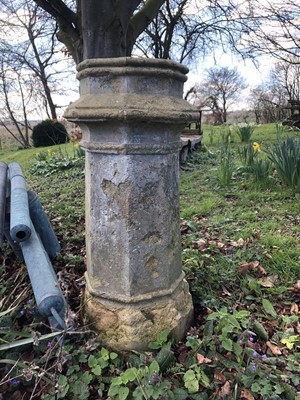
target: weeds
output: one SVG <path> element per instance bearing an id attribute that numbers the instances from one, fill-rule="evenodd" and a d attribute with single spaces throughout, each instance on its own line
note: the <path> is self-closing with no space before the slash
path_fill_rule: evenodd
<path id="1" fill-rule="evenodd" d="M 41 152 L 37 154 L 36 158 L 36 162 L 31 166 L 30 171 L 33 175 L 40 175 L 49 176 L 60 171 L 76 168 L 83 171 L 85 153 L 77 144 L 73 144 L 72 155 L 71 155 L 65 150 L 64 152 L 60 147 L 56 150 L 49 150 L 46 152 Z"/>

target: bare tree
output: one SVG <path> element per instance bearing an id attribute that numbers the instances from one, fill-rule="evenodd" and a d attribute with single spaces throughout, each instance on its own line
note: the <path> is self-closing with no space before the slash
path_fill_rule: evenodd
<path id="1" fill-rule="evenodd" d="M 257 123 L 264 123 L 281 121 L 287 118 L 289 114 L 288 103 L 291 100 L 300 100 L 300 65 L 294 63 L 294 57 L 292 57 L 291 62 L 283 61 L 278 62 L 270 72 L 269 76 L 265 83 L 251 90 L 250 102 L 255 113 Z"/>
<path id="2" fill-rule="evenodd" d="M 240 98 L 242 90 L 246 88 L 245 80 L 235 68 L 232 69 L 227 67 L 213 67 L 205 70 L 205 76 L 202 82 L 196 85 L 190 92 L 188 99 L 201 108 L 208 107 L 212 110 L 214 118 L 216 124 L 227 123 L 227 113 L 230 107 Z"/>
<path id="3" fill-rule="evenodd" d="M 140 50 L 149 55 L 162 58 L 171 58 L 181 62 L 191 61 L 199 51 L 204 53 L 220 46 L 226 51 L 235 51 L 244 57 L 254 58 L 258 54 L 267 53 L 279 57 L 285 54 L 293 54 L 299 58 L 299 12 L 300 6 L 298 0 L 277 1 L 265 0 L 247 0 L 243 1 L 233 0 L 133 0 L 129 1 L 113 0 L 32 0 L 54 17 L 58 26 L 57 36 L 65 45 L 77 64 L 87 58 L 131 56 L 135 41 Z"/>
<path id="4" fill-rule="evenodd" d="M 300 63 L 297 65 L 294 55 L 286 61 L 281 61 L 276 64 L 274 68 L 270 73 L 270 82 L 276 82 L 279 87 L 281 88 L 281 92 L 283 92 L 287 100 L 300 100 Z"/>
<path id="5" fill-rule="evenodd" d="M 32 99 L 34 91 L 34 84 L 30 78 L 17 69 L 6 68 L 2 65 L 0 76 L 0 100 L 1 112 L 0 123 L 13 138 L 24 148 L 30 147 L 30 134 L 32 129 L 28 120 L 28 115 L 32 110 Z"/>
<path id="6" fill-rule="evenodd" d="M 234 1 L 212 0 L 166 0 L 164 4 L 152 22 L 141 35 L 136 42 L 136 46 L 144 55 L 159 58 L 172 59 L 179 62 L 189 63 L 195 61 L 199 56 L 214 52 L 215 49 L 223 46 L 224 51 L 232 50 L 238 53 L 237 43 L 244 34 L 245 19 L 241 14 L 238 6 Z M 247 24 L 253 24 L 252 20 L 248 19 Z"/>
<path id="7" fill-rule="evenodd" d="M 300 2 L 297 0 L 245 0 L 240 9 L 241 17 L 247 18 L 254 23 L 247 25 L 239 48 L 242 53 L 254 56 L 264 54 L 271 55 L 279 60 L 290 61 L 292 56 L 295 63 L 300 64 L 300 26 L 299 22 L 300 8 Z"/>
<path id="8" fill-rule="evenodd" d="M 33 1 L 21 0 L 17 1 L 13 0 L 0 0 L 2 15 L 7 18 L 1 21 L 1 27 L 5 30 L 7 39 L 1 41 L 1 58 L 6 65 L 12 68 L 21 70 L 28 74 L 30 73 L 35 79 L 35 86 L 40 88 L 36 91 L 44 106 L 48 118 L 57 119 L 57 105 L 54 100 L 54 97 L 59 91 L 64 89 L 62 84 L 74 70 L 74 68 L 68 68 L 66 60 L 63 60 L 62 46 L 58 41 L 56 37 L 57 27 L 55 21 L 45 12 L 38 7 Z"/>
<path id="9" fill-rule="evenodd" d="M 284 111 L 284 106 L 286 106 L 286 102 L 284 96 L 282 96 L 280 92 L 276 86 L 271 87 L 266 84 L 263 84 L 259 86 L 252 89 L 250 95 L 250 104 L 255 114 L 256 124 L 265 123 L 272 123 L 277 122 L 283 119 L 285 115 Z"/>

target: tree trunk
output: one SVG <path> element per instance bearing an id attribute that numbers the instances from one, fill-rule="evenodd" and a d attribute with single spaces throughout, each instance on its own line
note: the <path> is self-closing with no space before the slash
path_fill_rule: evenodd
<path id="1" fill-rule="evenodd" d="M 83 59 L 104 58 L 122 57 L 126 55 L 126 36 L 127 26 L 122 26 L 122 22 L 119 17 L 118 17 L 114 8 L 113 2 L 100 0 L 86 0 L 82 2 L 82 25 L 83 47 Z"/>

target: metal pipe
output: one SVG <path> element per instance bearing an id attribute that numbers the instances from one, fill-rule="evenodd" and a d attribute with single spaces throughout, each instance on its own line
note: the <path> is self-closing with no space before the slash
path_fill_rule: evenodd
<path id="1" fill-rule="evenodd" d="M 56 313 L 60 315 L 65 305 L 65 300 L 59 286 L 57 278 L 49 258 L 35 229 L 31 222 L 31 235 L 29 239 L 20 243 L 33 290 L 38 309 L 41 315 L 48 317 L 53 317 L 53 308 Z"/>
<path id="2" fill-rule="evenodd" d="M 13 240 L 12 239 L 10 235 L 10 213 L 6 213 L 6 215 L 4 227 L 4 233 L 7 241 L 11 247 L 16 256 L 23 262 L 24 262 L 23 254 L 19 243 L 18 243 Z"/>
<path id="3" fill-rule="evenodd" d="M 54 259 L 61 249 L 60 245 L 54 232 L 50 222 L 46 214 L 38 196 L 35 192 L 28 190 L 28 196 L 30 217 L 36 231 L 37 232 L 50 259 Z"/>
<path id="4" fill-rule="evenodd" d="M 28 240 L 31 234 L 30 221 L 28 198 L 25 178 L 22 172 L 22 170 L 19 164 L 15 162 L 9 164 L 9 175 L 11 183 L 10 200 L 10 208 L 11 212 L 10 225 L 10 235 L 13 240 L 18 243 Z"/>
<path id="5" fill-rule="evenodd" d="M 7 180 L 7 173 L 8 167 L 6 163 L 2 162 L 0 162 L 0 249 L 2 249 L 4 232 L 5 217 L 6 211 L 6 200 Z"/>

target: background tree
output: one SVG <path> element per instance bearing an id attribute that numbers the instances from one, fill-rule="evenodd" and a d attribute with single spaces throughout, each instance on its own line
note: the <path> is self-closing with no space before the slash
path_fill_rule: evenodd
<path id="1" fill-rule="evenodd" d="M 139 37 L 136 43 L 137 48 L 143 55 L 158 58 L 172 59 L 179 62 L 192 63 L 198 60 L 199 56 L 204 56 L 213 53 L 215 49 L 220 48 L 222 45 L 224 50 L 238 52 L 236 45 L 244 33 L 245 19 L 240 15 L 238 6 L 231 1 L 215 0 L 166 0 L 165 2 L 152 22 Z M 252 20 L 248 19 L 247 24 L 253 24 Z"/>
<path id="2" fill-rule="evenodd" d="M 1 21 L 1 26 L 6 34 L 6 39 L 2 41 L 0 45 L 2 64 L 5 67 L 22 70 L 24 74 L 31 75 L 35 82 L 35 92 L 40 101 L 48 118 L 57 119 L 57 105 L 54 99 L 63 90 L 65 94 L 67 91 L 62 82 L 67 82 L 70 74 L 74 74 L 74 68 L 67 64 L 67 59 L 63 60 L 62 53 L 62 46 L 58 41 L 56 37 L 57 28 L 55 22 L 49 15 L 37 6 L 33 1 L 21 0 L 17 1 L 13 0 L 0 0 L 2 14 L 6 19 Z"/>
<path id="3" fill-rule="evenodd" d="M 271 0 L 246 0 L 241 6 L 239 12 L 242 18 L 249 19 L 254 23 L 245 25 L 243 40 L 241 40 L 239 48 L 242 53 L 249 56 L 254 57 L 258 55 L 270 55 L 280 60 L 291 62 L 291 57 L 293 57 L 293 62 L 300 63 L 300 26 L 299 22 L 300 8 L 300 2 L 297 0 L 278 0 L 275 2 Z"/>
<path id="4" fill-rule="evenodd" d="M 214 121 L 217 124 L 227 123 L 227 113 L 230 107 L 240 98 L 242 90 L 246 88 L 245 80 L 235 68 L 231 69 L 227 67 L 213 67 L 206 70 L 204 78 L 200 84 L 196 84 L 194 88 L 190 90 L 190 93 L 187 97 L 187 99 L 197 105 L 199 108 L 208 107 L 213 111 Z"/>
<path id="5" fill-rule="evenodd" d="M 28 119 L 28 114 L 32 110 L 31 106 L 33 98 L 34 89 L 34 84 L 30 78 L 22 73 L 19 69 L 4 68 L 3 63 L 0 74 L 0 102 L 1 112 L 0 123 L 6 130 L 18 143 L 23 148 L 30 147 L 30 133 L 32 129 Z"/>
<path id="6" fill-rule="evenodd" d="M 270 123 L 279 122 L 287 116 L 286 102 L 286 98 L 280 88 L 277 84 L 264 83 L 252 89 L 250 95 L 250 104 L 253 111 L 255 115 L 256 124 L 266 123 Z"/>
<path id="7" fill-rule="evenodd" d="M 294 57 L 292 57 L 291 62 L 285 61 L 281 61 L 276 64 L 274 68 L 270 71 L 269 76 L 265 83 L 251 90 L 250 103 L 255 113 L 256 119 L 256 123 L 268 123 L 281 121 L 289 117 L 288 100 L 300 100 L 300 65 L 294 63 Z"/>
<path id="8" fill-rule="evenodd" d="M 286 61 L 277 62 L 274 68 L 270 73 L 270 82 L 277 82 L 278 85 L 284 93 L 288 100 L 300 100 L 300 59 L 298 64 L 297 61 L 299 60 L 295 56 L 288 57 Z"/>

